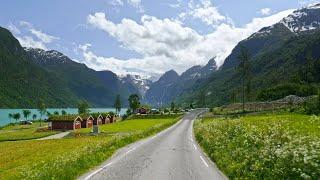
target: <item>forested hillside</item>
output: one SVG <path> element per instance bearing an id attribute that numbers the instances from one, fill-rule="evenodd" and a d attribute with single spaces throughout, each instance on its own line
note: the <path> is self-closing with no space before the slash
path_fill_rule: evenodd
<path id="1" fill-rule="evenodd" d="M 80 63 L 73 61 L 61 53 L 56 51 L 46 51 L 39 49 L 24 49 L 20 44 L 8 30 L 0 27 L 0 74 L 2 78 L 0 78 L 0 108 L 35 108 L 41 103 L 45 103 L 47 107 L 75 107 L 80 100 L 87 100 L 91 106 L 98 107 L 112 107 L 117 94 L 120 94 L 124 105 L 129 94 L 139 92 L 134 88 L 128 88 L 129 85 L 119 80 L 116 74 L 109 71 L 95 71 Z"/>
<path id="2" fill-rule="evenodd" d="M 0 73 L 2 78 L 0 78 L 0 107 L 4 108 L 19 107 L 35 107 L 40 101 L 46 102 L 47 105 L 52 107 L 62 105 L 65 107 L 76 103 L 78 98 L 67 88 L 66 83 L 54 75 L 42 69 L 35 64 L 29 61 L 24 50 L 8 30 L 0 27 Z"/>

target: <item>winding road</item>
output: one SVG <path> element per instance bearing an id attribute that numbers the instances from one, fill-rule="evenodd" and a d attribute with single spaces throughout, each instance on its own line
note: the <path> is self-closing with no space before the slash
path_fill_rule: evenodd
<path id="1" fill-rule="evenodd" d="M 195 110 L 185 115 L 178 123 L 164 131 L 161 132 L 154 136 L 130 145 L 120 150 L 116 155 L 96 169 L 80 177 L 79 179 L 86 180 L 114 179 L 119 180 L 192 180 L 227 179 L 209 159 L 205 156 L 196 142 L 193 135 L 193 123 L 198 114 L 202 113 L 205 110 Z"/>

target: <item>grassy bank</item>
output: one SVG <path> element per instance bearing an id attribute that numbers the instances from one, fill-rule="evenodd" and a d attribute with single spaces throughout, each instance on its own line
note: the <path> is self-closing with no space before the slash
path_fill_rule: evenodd
<path id="1" fill-rule="evenodd" d="M 157 121 L 150 119 L 151 123 L 146 122 L 148 119 L 140 120 L 134 120 L 126 121 L 112 125 L 102 126 L 108 130 L 113 131 L 112 135 L 86 136 L 72 136 L 68 138 L 56 140 L 34 141 L 6 142 L 0 143 L 0 157 L 5 157 L 0 159 L 0 179 L 19 179 L 27 177 L 30 179 L 73 179 L 84 173 L 89 169 L 100 164 L 102 162 L 109 158 L 116 150 L 138 140 L 154 134 L 174 124 L 179 119 L 175 118 L 166 118 L 164 119 L 157 119 Z M 142 121 L 143 127 L 137 125 L 138 121 Z M 124 134 L 124 131 L 129 133 Z"/>
<path id="2" fill-rule="evenodd" d="M 19 124 L 13 125 L 9 125 L 5 127 L 3 127 L 0 131 L 0 142 L 5 141 L 10 141 L 27 140 L 40 138 L 52 135 L 60 132 L 55 131 L 48 131 L 39 129 L 40 125 L 39 122 L 36 122 L 31 125 L 17 125 Z M 42 128 L 47 127 L 47 123 L 42 123 Z"/>
<path id="3" fill-rule="evenodd" d="M 312 116 L 296 114 L 286 114 L 274 114 L 250 115 L 240 118 L 231 119 L 219 118 L 205 118 L 196 122 L 194 127 L 196 138 L 199 143 L 208 155 L 227 176 L 231 179 L 316 179 L 320 177 L 320 118 L 316 116 Z"/>

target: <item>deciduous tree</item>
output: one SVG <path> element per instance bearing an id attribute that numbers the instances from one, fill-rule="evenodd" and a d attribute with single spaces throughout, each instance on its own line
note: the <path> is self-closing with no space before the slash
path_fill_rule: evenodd
<path id="1" fill-rule="evenodd" d="M 31 112 L 30 110 L 23 110 L 23 115 L 26 121 L 27 121 L 29 116 L 30 116 Z"/>
<path id="2" fill-rule="evenodd" d="M 16 125 L 18 122 L 18 121 L 21 117 L 20 113 L 15 113 L 13 116 L 13 117 L 16 121 Z"/>
<path id="3" fill-rule="evenodd" d="M 43 102 L 41 103 L 40 103 L 38 107 L 38 111 L 40 115 L 40 120 L 39 118 L 40 122 L 40 126 L 39 124 L 40 128 L 42 124 L 42 118 L 44 114 L 45 116 L 46 112 L 46 106 Z"/>
<path id="4" fill-rule="evenodd" d="M 140 99 L 139 95 L 135 94 L 133 94 L 129 96 L 128 100 L 130 109 L 131 109 L 134 114 L 139 107 L 140 105 Z"/>
<path id="5" fill-rule="evenodd" d="M 80 102 L 79 102 L 77 106 L 78 108 L 78 114 L 85 114 L 89 113 L 89 105 L 86 101 L 82 101 Z"/>

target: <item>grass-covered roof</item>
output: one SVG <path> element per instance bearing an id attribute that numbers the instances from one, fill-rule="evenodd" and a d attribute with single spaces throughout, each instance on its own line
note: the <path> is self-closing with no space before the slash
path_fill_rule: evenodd
<path id="1" fill-rule="evenodd" d="M 90 118 L 90 117 L 93 118 L 90 114 L 82 114 L 79 116 L 83 119 L 81 120 L 86 120 Z"/>
<path id="2" fill-rule="evenodd" d="M 103 119 L 103 115 L 100 113 L 92 113 L 91 116 L 95 119 L 97 119 L 100 115 Z"/>
<path id="3" fill-rule="evenodd" d="M 73 121 L 77 119 L 78 117 L 80 121 L 81 120 L 82 120 L 80 116 L 78 115 L 54 115 L 50 116 L 48 120 L 51 121 Z"/>

